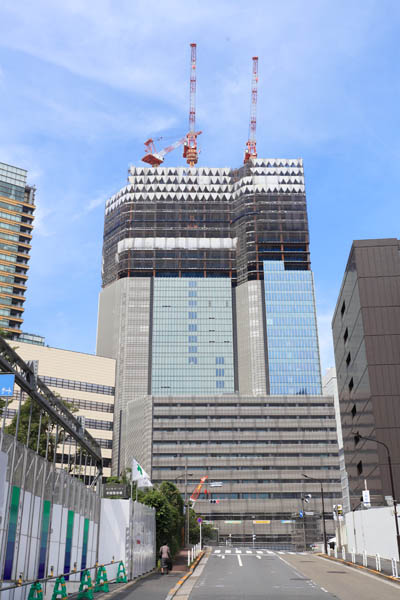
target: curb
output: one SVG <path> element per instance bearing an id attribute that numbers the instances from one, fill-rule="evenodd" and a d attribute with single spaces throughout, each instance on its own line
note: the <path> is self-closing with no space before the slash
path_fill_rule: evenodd
<path id="1" fill-rule="evenodd" d="M 400 578 L 396 578 L 390 575 L 387 575 L 381 572 L 362 565 L 348 561 L 344 560 L 340 558 L 331 557 L 322 553 L 317 553 L 316 555 L 322 558 L 326 559 L 358 569 L 363 570 L 374 575 L 376 575 L 382 578 L 396 583 L 400 586 Z"/>
<path id="2" fill-rule="evenodd" d="M 193 563 L 189 569 L 188 573 L 181 578 L 177 583 L 169 592 L 165 600 L 171 600 L 176 594 L 185 581 L 191 576 L 201 560 L 205 554 L 205 551 L 201 551 L 200 553 Z"/>

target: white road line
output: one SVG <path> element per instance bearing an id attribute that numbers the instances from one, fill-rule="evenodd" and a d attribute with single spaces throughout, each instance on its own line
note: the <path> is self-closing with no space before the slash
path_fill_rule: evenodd
<path id="1" fill-rule="evenodd" d="M 286 554 L 282 551 L 278 551 L 278 554 L 281 555 Z"/>
<path id="2" fill-rule="evenodd" d="M 269 550 L 267 550 L 267 553 L 271 555 L 275 553 Z"/>
<path id="3" fill-rule="evenodd" d="M 297 554 L 294 552 L 288 552 L 289 554 L 293 555 Z"/>
<path id="4" fill-rule="evenodd" d="M 214 550 L 216 551 L 213 553 L 218 554 L 222 551 L 220 550 Z"/>
<path id="5" fill-rule="evenodd" d="M 225 559 L 225 556 L 223 555 L 220 556 L 222 557 L 220 558 Z"/>
<path id="6" fill-rule="evenodd" d="M 240 550 L 236 549 L 236 554 L 240 554 L 243 552 Z"/>
<path id="7" fill-rule="evenodd" d="M 256 558 L 261 560 L 261 556 L 258 556 L 257 554 Z"/>
<path id="8" fill-rule="evenodd" d="M 225 554 L 230 554 L 231 552 L 231 550 L 227 550 L 226 549 Z"/>
<path id="9" fill-rule="evenodd" d="M 247 554 L 252 554 L 252 551 L 251 550 L 247 550 L 246 553 Z"/>
<path id="10" fill-rule="evenodd" d="M 263 554 L 263 552 L 259 550 L 257 550 L 256 553 L 259 554 Z"/>
<path id="11" fill-rule="evenodd" d="M 237 553 L 238 563 L 239 561 L 239 566 L 243 567 L 241 566 L 243 566 L 241 559 L 241 556 L 238 554 Z"/>

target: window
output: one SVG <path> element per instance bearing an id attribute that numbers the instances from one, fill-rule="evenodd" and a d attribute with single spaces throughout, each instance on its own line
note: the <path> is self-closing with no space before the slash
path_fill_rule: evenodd
<path id="1" fill-rule="evenodd" d="M 351 410 L 352 418 L 354 418 L 357 412 L 356 405 L 354 404 Z"/>
<path id="2" fill-rule="evenodd" d="M 197 343 L 197 336 L 195 335 L 189 335 L 188 338 L 188 342 L 191 343 Z"/>
<path id="3" fill-rule="evenodd" d="M 197 353 L 197 346 L 189 346 L 188 349 L 189 353 Z"/>
<path id="4" fill-rule="evenodd" d="M 216 364 L 224 364 L 224 357 L 219 356 L 217 357 L 216 358 Z"/>
<path id="5" fill-rule="evenodd" d="M 349 352 L 346 359 L 346 363 L 347 367 L 350 365 L 351 360 L 351 356 L 350 352 Z"/>
<path id="6" fill-rule="evenodd" d="M 345 343 L 347 342 L 348 336 L 348 329 L 346 326 L 346 330 L 345 330 L 343 338 Z"/>
<path id="7" fill-rule="evenodd" d="M 189 357 L 188 362 L 190 364 L 197 364 L 197 357 Z"/>
<path id="8" fill-rule="evenodd" d="M 189 332 L 196 332 L 197 330 L 197 324 L 189 324 L 188 329 Z"/>
<path id="9" fill-rule="evenodd" d="M 217 389 L 221 389 L 224 388 L 224 381 L 222 380 L 217 380 L 216 383 L 216 387 Z"/>
<path id="10" fill-rule="evenodd" d="M 195 281 L 189 281 L 188 284 L 189 282 L 189 287 L 197 287 L 197 282 Z"/>
<path id="11" fill-rule="evenodd" d="M 343 301 L 341 309 L 341 315 L 343 318 L 344 313 L 346 308 L 345 301 Z"/>
<path id="12" fill-rule="evenodd" d="M 190 290 L 188 294 L 190 298 L 191 297 L 197 297 L 197 291 L 195 290 Z"/>
<path id="13" fill-rule="evenodd" d="M 216 371 L 216 376 L 219 377 L 223 377 L 224 375 L 224 369 L 222 368 L 217 368 Z"/>
<path id="14" fill-rule="evenodd" d="M 197 317 L 197 312 L 189 312 L 188 314 L 188 318 L 191 319 L 196 319 Z"/>
<path id="15" fill-rule="evenodd" d="M 348 386 L 349 392 L 353 392 L 352 391 L 354 387 L 354 383 L 353 378 L 351 378 L 349 383 Z"/>
<path id="16" fill-rule="evenodd" d="M 192 308 L 197 307 L 197 301 L 195 300 L 189 300 L 188 305 Z"/>

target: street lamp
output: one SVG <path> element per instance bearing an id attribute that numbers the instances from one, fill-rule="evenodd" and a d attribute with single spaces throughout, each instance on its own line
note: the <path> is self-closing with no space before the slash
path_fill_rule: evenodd
<path id="1" fill-rule="evenodd" d="M 354 435 L 354 441 L 357 446 L 360 439 L 363 439 L 375 442 L 384 446 L 386 450 L 387 454 L 389 470 L 390 476 L 391 488 L 393 500 L 394 512 L 396 531 L 397 544 L 399 557 L 400 560 L 400 537 L 398 520 L 397 515 L 397 505 L 395 493 L 393 476 L 391 458 L 388 446 L 383 442 L 376 439 L 372 438 L 362 435 L 357 431 Z"/>
<path id="2" fill-rule="evenodd" d="M 326 534 L 325 517 L 324 498 L 324 494 L 322 481 L 302 473 L 303 477 L 316 482 L 320 484 L 321 488 L 322 511 L 323 535 L 324 545 L 324 551 L 326 555 L 327 553 L 327 538 Z"/>
<path id="3" fill-rule="evenodd" d="M 175 475 L 175 479 L 178 480 L 184 476 L 185 482 L 185 495 L 184 504 L 186 512 L 185 517 L 186 515 L 185 524 L 186 522 L 185 533 L 185 545 L 189 545 L 189 529 L 190 525 L 189 514 L 189 504 L 187 498 L 187 483 L 188 485 L 187 479 L 188 475 L 193 477 L 193 473 L 187 473 L 187 457 L 185 460 L 185 469 L 181 474 Z"/>

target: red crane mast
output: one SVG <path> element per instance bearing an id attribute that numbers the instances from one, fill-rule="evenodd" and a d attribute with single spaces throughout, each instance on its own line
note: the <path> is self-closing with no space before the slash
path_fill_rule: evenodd
<path id="1" fill-rule="evenodd" d="M 252 57 L 253 64 L 252 75 L 251 105 L 250 116 L 249 131 L 249 135 L 245 150 L 244 159 L 244 163 L 246 163 L 252 158 L 257 158 L 256 141 L 256 117 L 257 103 L 258 71 L 258 57 Z"/>
<path id="2" fill-rule="evenodd" d="M 190 83 L 190 99 L 189 122 L 189 131 L 186 136 L 187 141 L 184 147 L 183 157 L 186 158 L 187 162 L 192 168 L 198 161 L 197 137 L 202 132 L 195 132 L 195 122 L 196 110 L 195 106 L 196 92 L 196 43 L 190 43 L 191 51 L 191 60 Z"/>

